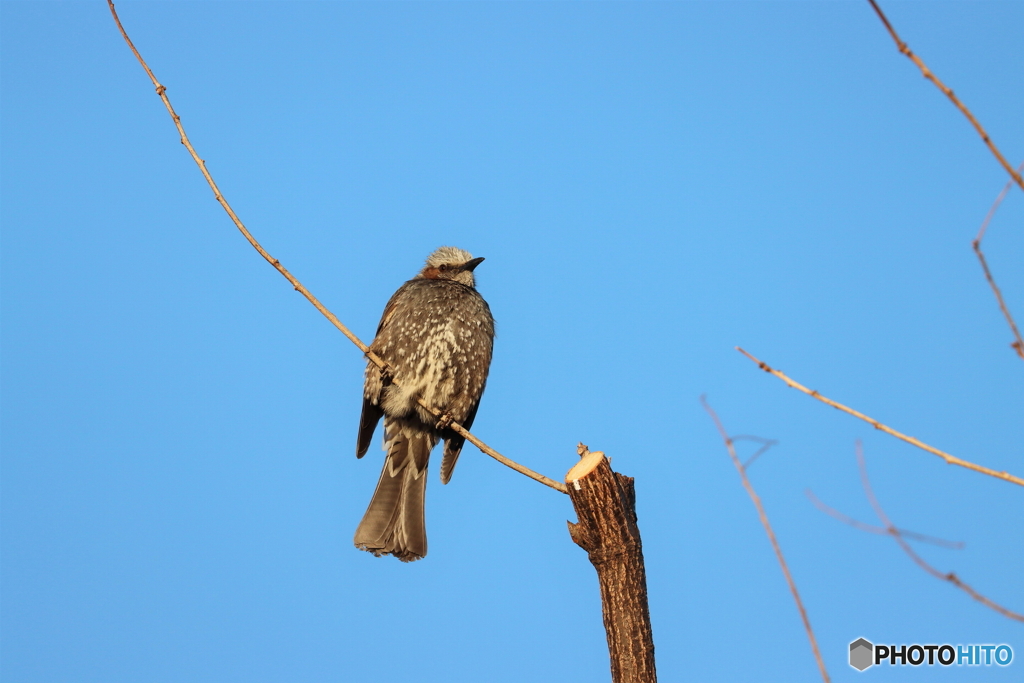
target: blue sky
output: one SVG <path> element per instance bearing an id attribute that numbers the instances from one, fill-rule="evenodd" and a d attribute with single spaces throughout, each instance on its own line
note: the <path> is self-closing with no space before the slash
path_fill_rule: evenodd
<path id="1" fill-rule="evenodd" d="M 705 393 L 730 431 L 780 440 L 750 471 L 799 586 L 833 680 L 905 680 L 905 670 L 856 672 L 846 665 L 848 642 L 1010 643 L 1017 654 L 1010 669 L 942 671 L 949 680 L 1015 680 L 1024 664 L 1022 628 L 918 570 L 890 540 L 851 529 L 813 509 L 803 490 L 863 521 L 875 522 L 858 480 L 853 443 L 861 438 L 877 494 L 898 526 L 966 543 L 962 551 L 920 546 L 923 556 L 1011 609 L 1024 612 L 1024 508 L 1021 488 L 953 467 L 789 389 L 735 352 L 738 344 L 802 382 L 957 456 L 1024 476 L 1024 369 L 969 244 L 1007 176 L 963 118 L 894 46 L 867 3 L 141 3 L 122 1 L 117 8 L 228 199 L 262 244 L 367 342 L 388 297 L 437 245 L 454 244 L 486 258 L 477 280 L 499 323 L 494 364 L 474 432 L 503 453 L 557 479 L 573 464 L 578 440 L 612 455 L 615 468 L 635 478 L 661 680 L 815 680 L 817 672 L 799 618 L 753 508 L 698 397 Z M 379 474 L 380 452 L 354 459 L 363 360 L 357 351 L 247 245 L 219 208 L 101 2 L 0 2 L 2 257 L 2 665 L 4 681 L 606 681 L 608 665 L 594 570 L 566 533 L 570 501 L 467 448 L 448 487 L 432 471 L 426 500 L 430 555 L 411 566 L 357 552 L 350 541 Z M 884 3 L 901 36 L 972 109 L 1013 164 L 1024 158 L 1024 3 Z M 1024 319 L 1024 193 L 1013 189 L 993 222 L 984 246 L 1011 308 Z"/>

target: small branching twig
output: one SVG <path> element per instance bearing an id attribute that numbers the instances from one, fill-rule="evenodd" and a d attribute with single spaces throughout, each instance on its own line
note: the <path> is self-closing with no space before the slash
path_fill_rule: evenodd
<path id="1" fill-rule="evenodd" d="M 780 371 L 769 366 L 741 348 L 736 346 L 737 350 L 758 365 L 762 370 L 779 378 L 789 386 L 809 395 L 828 405 L 854 416 L 870 424 L 877 429 L 940 457 L 944 459 L 947 464 L 953 464 L 1019 485 L 1024 486 L 1024 479 L 1010 474 L 1004 471 L 1000 472 L 958 458 L 926 444 L 915 438 L 903 434 L 861 413 L 835 401 L 831 400 L 793 380 Z"/>
<path id="2" fill-rule="evenodd" d="M 837 520 L 854 528 L 877 535 L 889 535 L 890 531 L 886 528 L 864 523 L 850 517 L 829 506 L 816 497 L 810 489 L 806 489 L 805 494 L 815 507 Z M 904 538 L 911 540 L 927 543 L 941 547 L 958 550 L 963 549 L 965 543 L 949 541 L 903 529 L 897 527 L 896 531 Z"/>
<path id="3" fill-rule="evenodd" d="M 794 581 L 760 499 L 746 475 L 746 467 L 738 458 L 734 445 L 735 438 L 730 437 L 716 413 L 710 406 L 705 397 L 701 396 L 701 403 L 714 422 L 724 442 L 730 457 L 740 476 L 743 485 L 758 511 L 758 515 L 773 548 L 799 612 L 813 651 L 822 679 L 827 683 L 830 679 L 821 656 L 812 627 Z M 759 454 L 775 443 L 764 439 L 765 444 Z M 753 461 L 752 457 L 747 464 Z"/>
<path id="4" fill-rule="evenodd" d="M 944 574 L 930 565 L 913 550 L 903 537 L 902 533 L 891 522 L 875 496 L 868 477 L 861 442 L 857 441 L 856 450 L 862 484 L 869 502 L 880 520 L 884 525 L 888 534 L 894 538 L 904 552 L 920 567 L 929 574 L 940 580 L 947 581 L 968 594 L 972 598 L 999 613 L 1011 619 L 1024 622 L 1024 615 L 1009 610 L 981 595 L 952 572 Z"/>
<path id="5" fill-rule="evenodd" d="M 1015 339 L 1011 346 L 1020 358 L 1024 361 L 1024 342 L 1019 331 L 998 287 L 995 282 L 981 248 L 981 242 L 987 230 L 989 223 L 1011 187 L 1013 181 L 1008 181 L 997 197 L 986 216 L 972 245 L 978 257 L 987 280 L 994 293 L 998 304 L 1011 329 Z M 1024 169 L 1024 162 L 1017 168 L 1019 174 Z"/>
<path id="6" fill-rule="evenodd" d="M 988 134 L 966 106 L 959 100 L 951 89 L 946 86 L 900 38 L 875 0 L 868 0 L 892 37 L 899 51 L 910 59 L 921 71 L 924 77 L 934 83 L 964 115 L 974 127 L 992 153 L 1018 186 L 1024 191 L 1024 181 L 1019 171 L 1014 170 L 991 140 Z"/>
<path id="7" fill-rule="evenodd" d="M 270 255 L 250 233 L 223 196 L 213 178 L 207 169 L 205 161 L 199 156 L 191 144 L 177 115 L 166 93 L 166 88 L 158 80 L 130 39 L 122 25 L 111 0 L 107 0 L 109 8 L 122 36 L 156 88 L 157 93 L 170 115 L 178 131 L 181 143 L 185 146 L 213 191 L 215 199 L 221 205 L 237 228 L 262 257 L 269 263 L 324 316 L 355 345 L 362 351 L 365 356 L 383 372 L 390 372 L 387 363 L 374 353 L 308 290 L 275 258 Z M 449 427 L 485 453 L 510 468 L 556 490 L 567 493 L 565 485 L 533 471 L 506 457 L 488 446 L 458 423 L 452 422 Z M 442 412 L 418 397 L 418 403 L 436 417 L 440 417 Z M 398 382 L 392 378 L 391 382 L 397 386 Z"/>
<path id="8" fill-rule="evenodd" d="M 778 444 L 778 441 L 773 439 L 766 439 L 761 437 L 749 435 L 739 435 L 731 437 L 733 442 L 742 440 L 753 441 L 762 445 L 742 466 L 745 471 L 752 465 L 754 461 L 773 447 Z"/>

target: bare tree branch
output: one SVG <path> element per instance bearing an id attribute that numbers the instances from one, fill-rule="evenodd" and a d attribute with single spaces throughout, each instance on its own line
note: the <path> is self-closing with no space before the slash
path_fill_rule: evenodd
<path id="1" fill-rule="evenodd" d="M 1024 615 L 1009 610 L 981 595 L 952 572 L 944 574 L 933 567 L 917 554 L 904 539 L 901 533 L 891 522 L 875 496 L 868 477 L 861 443 L 858 439 L 856 446 L 857 459 L 863 487 L 870 503 L 880 520 L 885 526 L 888 533 L 892 536 L 907 555 L 920 567 L 935 578 L 948 582 L 961 589 L 974 599 L 1008 618 L 1024 622 Z"/>
<path id="2" fill-rule="evenodd" d="M 1015 337 L 1015 341 L 1011 345 L 1019 357 L 1024 361 L 1024 342 L 1019 331 L 998 287 L 995 282 L 981 248 L 981 242 L 992 218 L 1007 194 L 1013 182 L 1008 181 L 997 197 L 986 216 L 972 245 L 978 257 L 987 280 L 994 293 L 1000 308 L 1009 325 L 1011 330 Z M 1018 173 L 1024 170 L 1024 163 L 1017 167 Z"/>
<path id="3" fill-rule="evenodd" d="M 387 363 L 375 354 L 307 289 L 275 258 L 264 249 L 243 224 L 221 193 L 205 164 L 192 146 L 176 113 L 166 93 L 166 87 L 159 82 L 128 36 L 118 16 L 113 1 L 107 0 L 109 8 L 122 36 L 156 88 L 157 93 L 169 113 L 180 136 L 180 140 L 194 160 L 213 192 L 214 196 L 246 239 L 259 253 L 271 265 L 324 316 L 355 345 L 362 351 L 365 356 L 383 372 L 390 372 Z M 532 479 L 563 493 L 568 493 L 565 485 L 538 473 L 502 455 L 487 445 L 456 422 L 451 422 L 450 428 L 476 446 L 483 452 L 510 468 Z M 442 412 L 428 404 L 421 398 L 417 398 L 418 404 L 438 418 Z M 398 383 L 392 376 L 391 382 L 397 387 Z"/>
<path id="4" fill-rule="evenodd" d="M 972 124 L 992 153 L 1018 186 L 1024 191 L 1024 180 L 1019 172 L 1014 170 L 991 140 L 988 134 L 966 106 L 957 98 L 952 90 L 946 86 L 900 38 L 875 0 L 868 0 L 894 40 L 899 51 L 910 59 L 921 71 L 925 78 L 931 81 L 941 90 Z"/>
<path id="5" fill-rule="evenodd" d="M 819 510 L 843 523 L 860 530 L 877 535 L 889 535 L 890 531 L 886 528 L 864 523 L 850 517 L 829 506 L 817 498 L 810 489 L 806 489 L 805 494 L 808 498 Z M 912 540 L 923 542 L 942 547 L 959 550 L 966 545 L 962 542 L 952 542 L 899 528 L 898 532 L 902 537 Z"/>
<path id="6" fill-rule="evenodd" d="M 830 679 L 821 656 L 812 627 L 794 581 L 791 575 L 779 545 L 760 499 L 750 482 L 746 474 L 745 467 L 740 461 L 736 453 L 734 445 L 734 439 L 729 436 L 718 416 L 708 403 L 705 396 L 701 396 L 701 403 L 714 422 L 724 442 L 730 457 L 740 476 L 743 485 L 758 511 L 758 515 L 770 541 L 799 612 L 821 675 L 825 683 L 829 683 Z"/>
<path id="7" fill-rule="evenodd" d="M 915 438 L 903 434 L 861 413 L 835 401 L 831 400 L 793 380 L 780 371 L 769 366 L 741 348 L 735 347 L 738 351 L 757 364 L 762 370 L 779 378 L 789 386 L 797 389 L 815 398 L 824 403 L 858 418 L 870 424 L 877 429 L 940 457 L 944 459 L 947 464 L 953 464 L 1019 485 L 1024 486 L 1024 479 L 1010 474 L 1004 471 L 1000 472 L 958 458 L 926 444 Z"/>
<path id="8" fill-rule="evenodd" d="M 773 439 L 766 439 L 761 437 L 749 435 L 737 435 L 732 437 L 733 441 L 747 440 L 762 444 L 762 445 L 743 465 L 744 470 L 748 469 L 752 464 L 758 458 L 773 447 L 778 444 L 778 441 Z"/>

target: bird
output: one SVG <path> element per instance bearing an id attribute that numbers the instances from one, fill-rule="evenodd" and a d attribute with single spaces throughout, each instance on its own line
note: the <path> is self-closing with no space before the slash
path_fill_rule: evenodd
<path id="1" fill-rule="evenodd" d="M 428 553 L 424 509 L 429 454 L 441 438 L 445 443 L 440 472 L 442 483 L 448 484 L 465 440 L 448 427 L 453 420 L 470 430 L 486 385 L 492 355 L 495 324 L 489 306 L 476 289 L 474 271 L 484 259 L 456 247 L 444 246 L 432 251 L 420 273 L 397 289 L 386 305 L 370 350 L 387 363 L 386 373 L 369 361 L 364 376 L 363 399 L 357 437 L 356 458 L 365 456 L 380 418 L 384 418 L 383 448 L 386 454 L 379 481 L 354 537 L 355 546 L 376 556 L 391 555 L 404 562 L 419 560 Z M 439 419 L 417 403 L 418 397 L 442 413 Z"/>

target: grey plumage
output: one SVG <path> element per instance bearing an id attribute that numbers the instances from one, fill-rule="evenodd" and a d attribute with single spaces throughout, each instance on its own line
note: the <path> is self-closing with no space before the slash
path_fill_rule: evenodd
<path id="1" fill-rule="evenodd" d="M 406 562 L 425 557 L 427 547 L 424 514 L 426 474 L 430 451 L 443 438 L 445 442 L 441 471 L 442 483 L 448 483 L 465 440 L 447 428 L 439 428 L 438 419 L 416 403 L 417 396 L 468 429 L 472 426 L 486 382 L 492 353 L 494 324 L 488 305 L 476 290 L 473 271 L 483 259 L 455 247 L 441 247 L 430 255 L 422 272 L 399 288 L 386 305 L 371 350 L 388 363 L 393 373 L 394 383 L 383 377 L 377 366 L 368 362 L 364 383 L 364 397 L 357 440 L 357 458 L 365 455 L 379 419 L 384 416 L 384 466 L 371 502 L 355 534 L 354 545 L 377 556 L 391 554 Z"/>

